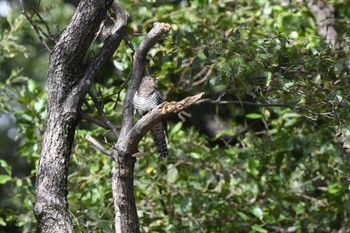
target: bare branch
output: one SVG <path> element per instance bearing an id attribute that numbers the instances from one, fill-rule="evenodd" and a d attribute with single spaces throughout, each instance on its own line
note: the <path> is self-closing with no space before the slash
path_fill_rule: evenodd
<path id="1" fill-rule="evenodd" d="M 209 77 L 213 70 L 215 63 L 212 64 L 208 67 L 203 68 L 199 73 L 195 75 L 196 76 L 192 79 L 194 80 L 193 85 L 194 86 L 198 85 L 206 81 Z M 202 78 L 200 77 L 203 76 Z"/>
<path id="2" fill-rule="evenodd" d="M 133 154 L 137 151 L 137 147 L 140 141 L 145 134 L 157 123 L 163 120 L 173 114 L 175 114 L 187 108 L 195 103 L 204 95 L 204 91 L 202 93 L 192 96 L 186 98 L 178 102 L 165 102 L 158 106 L 140 119 L 122 139 L 120 136 L 118 143 L 118 149 L 128 154 Z"/>
<path id="3" fill-rule="evenodd" d="M 107 130 L 110 130 L 110 125 L 109 127 L 105 122 L 101 121 L 101 120 L 89 115 L 88 114 L 83 112 L 82 115 L 82 119 L 83 119 L 94 124 L 99 126 Z M 120 129 L 120 126 L 114 125 L 112 123 L 111 127 L 112 127 L 116 129 Z"/>
<path id="4" fill-rule="evenodd" d="M 122 85 L 118 92 L 117 91 L 117 96 L 114 107 L 113 108 L 114 110 L 117 105 L 120 99 L 120 95 L 123 89 L 124 89 L 131 78 L 131 75 L 129 75 L 127 79 Z"/>
<path id="5" fill-rule="evenodd" d="M 289 104 L 274 104 L 268 103 L 264 104 L 252 102 L 246 101 L 241 101 L 237 100 L 237 101 L 232 100 L 224 101 L 220 99 L 215 100 L 207 98 L 198 101 L 197 104 L 207 103 L 214 104 L 222 105 L 231 104 L 248 105 L 260 107 L 285 107 L 294 110 L 297 106 Z"/>
<path id="6" fill-rule="evenodd" d="M 86 113 L 82 113 L 82 118 L 87 121 L 99 126 L 103 128 L 108 130 L 110 129 L 108 125 L 104 122 L 87 114 Z"/>
<path id="7" fill-rule="evenodd" d="M 98 101 L 96 97 L 92 91 L 90 91 L 89 94 L 93 101 L 98 111 L 104 122 L 109 128 L 112 132 L 115 137 L 118 138 L 119 135 L 116 129 L 112 124 L 108 118 L 106 116 L 103 109 L 103 104 L 102 104 Z"/>
<path id="8" fill-rule="evenodd" d="M 102 153 L 103 153 L 111 157 L 112 155 L 112 151 L 111 151 L 107 149 L 103 146 L 94 138 L 89 135 L 87 135 L 86 138 L 86 140 L 90 142 L 94 148 L 101 152 Z"/>
<path id="9" fill-rule="evenodd" d="M 45 25 L 47 31 L 48 32 L 43 35 L 50 40 L 55 43 L 56 42 L 55 38 L 52 33 L 47 23 L 41 16 L 37 11 L 36 9 L 35 12 L 35 13 L 41 22 L 42 23 Z"/>
<path id="10" fill-rule="evenodd" d="M 117 1 L 114 1 L 112 6 L 116 12 L 117 16 L 116 22 L 113 28 L 113 32 L 105 41 L 103 46 L 97 55 L 91 63 L 86 71 L 83 79 L 81 83 L 90 83 L 97 72 L 106 61 L 112 56 L 114 52 L 119 46 L 123 38 L 123 35 L 127 25 L 130 18 L 129 14 L 121 6 Z"/>
<path id="11" fill-rule="evenodd" d="M 51 53 L 51 50 L 42 36 L 42 35 L 46 35 L 46 34 L 32 19 L 23 9 L 22 13 L 27 19 L 30 23 L 34 29 L 38 37 L 41 42 L 45 47 L 48 52 Z"/>
<path id="12" fill-rule="evenodd" d="M 165 23 L 161 23 L 155 22 L 153 27 L 150 31 L 145 37 L 139 47 L 134 56 L 133 69 L 132 79 L 130 84 L 127 90 L 125 100 L 123 106 L 123 113 L 122 128 L 120 134 L 124 136 L 131 128 L 133 124 L 133 110 L 132 100 L 135 93 L 140 83 L 141 79 L 145 73 L 145 64 L 146 56 L 151 48 L 154 46 L 157 40 L 170 31 L 170 25 Z"/>

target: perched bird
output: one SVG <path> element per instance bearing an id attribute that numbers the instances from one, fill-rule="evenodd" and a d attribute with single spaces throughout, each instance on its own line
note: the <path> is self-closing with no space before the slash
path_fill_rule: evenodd
<path id="1" fill-rule="evenodd" d="M 133 101 L 134 106 L 138 113 L 142 116 L 146 114 L 158 105 L 165 101 L 164 100 L 157 89 L 157 80 L 155 76 L 151 75 L 147 75 L 142 78 L 139 88 L 136 92 L 134 96 Z M 161 157 L 168 157 L 168 151 L 166 142 L 165 137 L 165 127 L 163 123 L 159 121 L 151 130 L 153 137 L 157 150 Z"/>

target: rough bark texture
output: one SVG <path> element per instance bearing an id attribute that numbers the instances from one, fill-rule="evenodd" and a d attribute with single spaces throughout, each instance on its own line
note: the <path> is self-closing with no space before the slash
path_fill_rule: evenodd
<path id="1" fill-rule="evenodd" d="M 50 61 L 48 75 L 48 116 L 42 146 L 36 181 L 36 197 L 35 201 L 34 212 L 38 222 L 37 232 L 73 232 L 73 227 L 68 210 L 67 195 L 67 172 L 75 130 L 79 117 L 80 104 L 88 89 L 94 76 L 93 71 L 97 70 L 113 51 L 96 58 L 95 61 L 99 60 L 89 72 L 89 75 L 85 72 L 83 63 L 85 55 L 100 25 L 112 3 L 112 0 L 84 0 L 79 3 L 76 12 L 72 18 L 70 23 L 61 35 L 50 56 Z"/>
<path id="2" fill-rule="evenodd" d="M 134 167 L 136 159 L 130 156 L 124 155 L 119 152 L 117 156 L 118 160 L 116 166 L 112 171 L 112 190 L 114 202 L 115 210 L 115 233 L 134 233 L 139 232 L 139 226 L 137 213 L 134 195 L 134 186 L 133 182 L 134 178 Z"/>

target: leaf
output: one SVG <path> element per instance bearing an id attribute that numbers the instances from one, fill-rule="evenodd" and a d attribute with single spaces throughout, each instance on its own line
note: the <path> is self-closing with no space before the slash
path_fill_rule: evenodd
<path id="1" fill-rule="evenodd" d="M 172 183 L 174 183 L 178 178 L 179 177 L 177 168 L 173 165 L 170 165 L 170 169 L 168 165 L 168 167 L 167 180 Z"/>
<path id="2" fill-rule="evenodd" d="M 252 212 L 254 215 L 262 221 L 263 219 L 263 212 L 261 208 L 259 207 L 255 207 Z"/>
<path id="3" fill-rule="evenodd" d="M 148 174 L 152 173 L 154 171 L 154 167 L 147 167 L 146 172 Z"/>
<path id="4" fill-rule="evenodd" d="M 174 126 L 172 128 L 169 134 L 169 137 L 171 137 L 177 133 L 178 132 L 179 132 L 182 127 L 182 125 L 183 125 L 181 121 L 179 122 Z"/>
<path id="5" fill-rule="evenodd" d="M 3 218 L 0 217 L 0 226 L 6 226 L 7 225 Z"/>
<path id="6" fill-rule="evenodd" d="M 4 160 L 0 160 L 0 166 L 3 167 L 8 175 L 11 175 L 12 171 L 11 165 L 10 167 L 7 162 Z"/>
<path id="7" fill-rule="evenodd" d="M 0 175 L 0 184 L 4 184 L 8 182 L 10 179 L 11 181 L 11 177 L 7 175 Z"/>
<path id="8" fill-rule="evenodd" d="M 251 114 L 247 114 L 246 117 L 246 118 L 251 119 L 262 119 L 263 117 L 263 115 L 256 113 L 249 113 Z"/>
<path id="9" fill-rule="evenodd" d="M 252 227 L 252 232 L 254 232 L 267 233 L 268 231 L 260 226 L 256 224 L 255 223 Z"/>
<path id="10" fill-rule="evenodd" d="M 335 194 L 339 192 L 340 190 L 340 185 L 337 183 L 333 184 L 330 184 L 328 187 L 328 193 L 333 194 Z"/>
<path id="11" fill-rule="evenodd" d="M 197 55 L 192 62 L 191 67 L 191 71 L 192 75 L 196 74 L 202 67 L 202 61 Z"/>

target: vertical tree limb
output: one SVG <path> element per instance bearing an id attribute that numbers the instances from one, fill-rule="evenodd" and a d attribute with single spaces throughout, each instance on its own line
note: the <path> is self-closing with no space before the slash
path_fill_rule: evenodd
<path id="1" fill-rule="evenodd" d="M 123 104 L 123 113 L 122 126 L 121 130 L 120 135 L 125 135 L 131 128 L 133 124 L 133 113 L 134 109 L 132 104 L 132 100 L 135 93 L 140 83 L 141 79 L 145 73 L 145 66 L 146 56 L 151 48 L 155 45 L 156 41 L 164 35 L 168 33 L 171 29 L 169 24 L 155 22 L 153 27 L 143 40 L 134 55 L 133 70 L 132 78 L 130 83 L 127 89 L 125 100 Z"/>
<path id="2" fill-rule="evenodd" d="M 133 107 L 132 100 L 135 92 L 145 71 L 145 65 L 146 55 L 159 38 L 170 31 L 170 27 L 168 24 L 160 23 L 155 23 L 150 32 L 146 35 L 138 49 L 135 53 L 132 79 L 127 89 L 126 97 L 123 104 L 123 116 L 121 129 L 117 143 L 113 152 L 113 156 L 116 163 L 116 166 L 112 173 L 112 180 L 113 194 L 115 209 L 115 233 L 135 233 L 139 232 L 139 225 L 134 195 L 133 174 L 136 160 L 125 148 L 120 146 L 121 142 L 133 125 Z"/>

